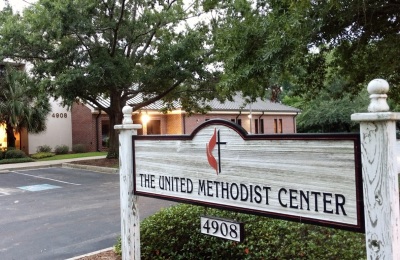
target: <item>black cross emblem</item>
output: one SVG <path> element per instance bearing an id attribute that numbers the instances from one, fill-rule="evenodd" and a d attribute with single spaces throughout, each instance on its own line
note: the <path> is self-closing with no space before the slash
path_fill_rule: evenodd
<path id="1" fill-rule="evenodd" d="M 227 142 L 221 142 L 220 135 L 220 130 L 218 130 L 217 133 L 217 140 L 216 144 L 218 145 L 218 164 L 219 174 L 221 171 L 221 154 L 220 145 L 223 144 L 227 144 Z"/>

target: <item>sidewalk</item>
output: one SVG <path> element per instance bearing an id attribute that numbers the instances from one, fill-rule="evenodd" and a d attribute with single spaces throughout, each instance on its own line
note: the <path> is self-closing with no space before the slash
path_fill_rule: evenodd
<path id="1" fill-rule="evenodd" d="M 98 159 L 104 158 L 107 156 L 95 156 L 91 157 L 87 157 L 67 159 L 57 160 L 42 161 L 30 162 L 10 164 L 0 164 L 0 173 L 14 170 L 33 169 L 37 168 L 56 167 L 64 167 L 77 168 L 105 172 L 103 171 L 115 173 L 119 171 L 116 169 L 111 169 L 107 168 L 108 170 L 104 169 L 104 167 L 91 166 L 71 164 L 71 162 L 83 160 Z"/>

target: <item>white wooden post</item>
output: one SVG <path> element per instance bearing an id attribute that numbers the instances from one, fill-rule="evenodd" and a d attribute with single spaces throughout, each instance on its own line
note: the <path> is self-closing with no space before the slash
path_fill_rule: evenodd
<path id="1" fill-rule="evenodd" d="M 358 113 L 351 116 L 352 121 L 360 121 L 361 147 L 365 216 L 367 259 L 400 259 L 400 224 L 399 193 L 398 174 L 396 152 L 396 134 L 395 121 L 400 119 L 400 113 L 395 113 L 389 112 L 389 107 L 386 101 L 389 85 L 386 80 L 378 79 L 374 79 L 368 85 L 368 91 L 370 95 L 371 102 L 368 108 L 369 113 Z"/>
<path id="2" fill-rule="evenodd" d="M 132 135 L 137 135 L 137 129 L 141 128 L 141 124 L 133 124 L 132 117 L 132 108 L 126 105 L 122 110 L 124 117 L 122 125 L 115 125 L 114 128 L 119 131 L 119 162 L 120 184 L 120 196 L 121 218 L 121 237 L 122 259 L 125 260 L 140 259 L 140 226 L 139 211 L 137 201 L 137 196 L 133 195 L 133 187 L 134 182 L 133 177 L 133 162 Z"/>

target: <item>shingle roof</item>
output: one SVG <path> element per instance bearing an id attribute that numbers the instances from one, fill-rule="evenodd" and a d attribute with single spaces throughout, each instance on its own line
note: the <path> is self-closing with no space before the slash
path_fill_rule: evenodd
<path id="1" fill-rule="evenodd" d="M 257 98 L 254 102 L 248 103 L 240 94 L 236 94 L 238 95 L 233 96 L 233 101 L 226 100 L 225 102 L 221 102 L 215 99 L 206 103 L 210 106 L 212 111 L 242 111 L 279 112 L 288 112 L 297 113 L 301 111 L 296 108 L 288 106 L 278 103 L 272 102 L 268 100 L 262 100 L 261 98 Z M 159 100 L 149 105 L 140 109 L 144 110 L 161 110 L 165 105 L 163 101 Z M 134 98 L 128 101 L 127 104 L 134 106 L 134 105 L 142 102 L 143 100 L 142 96 L 139 95 Z M 108 107 L 110 103 L 109 99 L 105 98 L 100 98 L 97 100 L 102 106 Z M 179 101 L 174 102 L 174 107 L 177 109 L 181 108 L 181 105 Z M 88 102 L 89 105 L 95 108 L 97 106 L 89 102 Z"/>
<path id="2" fill-rule="evenodd" d="M 245 98 L 239 94 L 234 96 L 232 101 L 227 100 L 222 103 L 215 99 L 210 102 L 209 103 L 213 111 L 219 110 L 220 111 L 258 111 L 263 112 L 261 111 L 286 112 L 300 112 L 300 110 L 296 108 L 288 106 L 278 103 L 272 102 L 268 100 L 262 100 L 261 98 L 257 98 L 253 103 L 246 102 Z"/>

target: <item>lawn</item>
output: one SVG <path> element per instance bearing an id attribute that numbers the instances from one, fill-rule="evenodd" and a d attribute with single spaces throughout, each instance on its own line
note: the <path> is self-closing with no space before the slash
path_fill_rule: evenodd
<path id="1" fill-rule="evenodd" d="M 51 157 L 41 158 L 43 159 L 37 159 L 37 161 L 45 161 L 58 160 L 65 159 L 82 158 L 96 156 L 103 156 L 107 155 L 107 152 L 87 152 L 85 153 L 79 153 L 65 154 L 55 155 Z"/>

